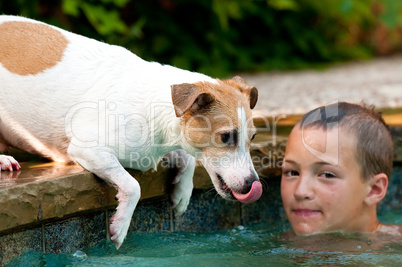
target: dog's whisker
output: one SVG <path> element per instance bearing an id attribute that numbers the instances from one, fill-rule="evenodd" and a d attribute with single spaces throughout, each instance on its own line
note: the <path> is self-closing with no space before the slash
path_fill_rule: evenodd
<path id="1" fill-rule="evenodd" d="M 209 189 L 208 188 L 207 193 L 208 193 L 212 191 L 216 191 L 214 187 Z"/>
<path id="2" fill-rule="evenodd" d="M 260 181 L 262 185 L 264 190 L 265 190 L 269 187 L 267 179 L 260 179 Z"/>

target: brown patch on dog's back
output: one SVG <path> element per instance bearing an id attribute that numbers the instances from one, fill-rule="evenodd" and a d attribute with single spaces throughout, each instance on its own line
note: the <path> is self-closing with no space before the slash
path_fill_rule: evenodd
<path id="1" fill-rule="evenodd" d="M 55 66 L 62 59 L 63 53 L 67 46 L 68 40 L 57 30 L 45 24 L 20 21 L 8 21 L 0 24 L 0 64 L 11 72 L 20 75 L 33 75 Z"/>

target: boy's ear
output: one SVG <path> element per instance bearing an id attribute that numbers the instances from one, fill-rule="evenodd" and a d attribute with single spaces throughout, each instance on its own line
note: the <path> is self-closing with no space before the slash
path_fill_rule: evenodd
<path id="1" fill-rule="evenodd" d="M 369 182 L 368 181 L 369 188 L 369 192 L 366 197 L 365 199 L 365 203 L 369 206 L 371 206 L 377 204 L 385 197 L 388 185 L 388 178 L 386 174 L 382 173 L 380 173 L 371 178 Z"/>

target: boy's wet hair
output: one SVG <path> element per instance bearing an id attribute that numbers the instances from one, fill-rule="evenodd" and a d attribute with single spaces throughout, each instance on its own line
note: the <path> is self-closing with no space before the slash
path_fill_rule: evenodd
<path id="1" fill-rule="evenodd" d="M 326 130 L 330 130 L 337 126 L 341 129 L 349 133 L 353 134 L 356 139 L 356 143 L 355 154 L 356 160 L 360 167 L 361 174 L 364 180 L 366 180 L 375 175 L 381 173 L 385 173 L 389 178 L 392 172 L 393 156 L 393 144 L 391 134 L 389 128 L 384 121 L 380 113 L 376 112 L 373 106 L 367 107 L 364 105 L 360 105 L 343 102 L 341 102 L 320 107 L 305 114 L 298 124 L 301 129 L 315 127 Z M 339 142 L 343 141 L 340 136 Z M 348 138 L 345 135 L 343 138 Z"/>

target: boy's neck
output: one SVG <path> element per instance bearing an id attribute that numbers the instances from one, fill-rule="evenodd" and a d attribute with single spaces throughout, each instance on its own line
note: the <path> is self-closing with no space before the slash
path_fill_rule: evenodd
<path id="1" fill-rule="evenodd" d="M 362 226 L 360 230 L 358 230 L 358 232 L 369 233 L 373 233 L 377 231 L 381 224 L 378 219 L 377 216 L 377 205 L 373 205 L 375 206 L 366 207 L 362 216 L 360 216 L 358 225 Z"/>

